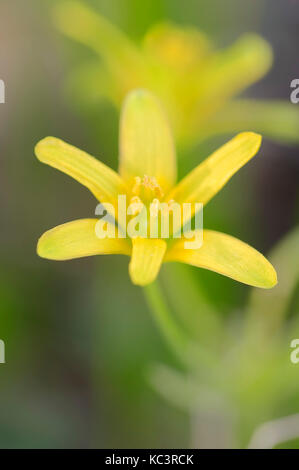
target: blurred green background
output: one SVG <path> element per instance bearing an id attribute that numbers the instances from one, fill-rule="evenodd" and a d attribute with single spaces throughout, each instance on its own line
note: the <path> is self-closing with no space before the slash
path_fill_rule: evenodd
<path id="1" fill-rule="evenodd" d="M 169 351 L 153 321 L 140 289 L 131 285 L 127 272 L 127 259 L 109 256 L 58 263 L 39 259 L 35 253 L 36 241 L 45 230 L 69 220 L 94 216 L 95 202 L 87 190 L 66 176 L 39 163 L 33 153 L 34 146 L 43 136 L 54 135 L 88 152 L 117 169 L 118 112 L 107 102 L 96 111 L 81 109 L 80 102 L 66 94 L 66 80 L 75 65 L 93 54 L 83 46 L 67 39 L 55 29 L 52 19 L 53 1 L 23 0 L 1 0 L 0 78 L 6 83 L 6 103 L 0 105 L 1 193 L 0 337 L 6 345 L 6 364 L 0 364 L 0 447 L 99 448 L 182 448 L 196 445 L 193 429 L 196 416 L 159 395 L 149 378 L 154 364 L 165 363 L 174 369 L 181 367 Z M 216 0 L 205 1 L 155 0 L 141 2 L 137 0 L 91 0 L 84 3 L 92 5 L 135 40 L 139 40 L 153 23 L 162 20 L 194 25 L 209 35 L 219 47 L 224 47 L 246 32 L 258 32 L 273 45 L 275 62 L 269 74 L 246 92 L 246 97 L 289 99 L 291 79 L 298 78 L 299 3 L 291 0 L 266 1 Z M 265 139 L 258 158 L 237 174 L 209 205 L 204 217 L 205 227 L 229 233 L 247 242 L 265 254 L 298 223 L 298 147 L 279 144 Z M 207 271 L 185 268 L 186 276 L 190 275 L 202 302 L 206 302 L 224 322 L 229 322 L 237 336 L 251 288 Z M 295 386 L 289 400 L 278 403 L 265 417 L 252 401 L 253 420 L 242 427 L 237 445 L 246 446 L 256 426 L 265 420 L 299 412 L 299 395 Z M 207 305 L 189 301 L 188 282 L 177 285 L 176 269 L 166 266 L 160 276 L 170 299 L 184 299 L 185 318 L 194 320 Z M 180 156 L 181 176 L 227 139 L 221 137 L 208 141 Z M 289 341 L 299 336 L 298 320 L 282 342 L 284 362 L 289 362 Z M 292 365 L 292 380 L 299 382 L 299 365 Z M 299 298 L 292 292 L 292 308 L 294 320 Z M 281 387 L 287 387 L 288 376 L 276 375 Z M 234 348 L 233 334 L 228 347 Z M 275 371 L 274 355 L 270 362 Z"/>

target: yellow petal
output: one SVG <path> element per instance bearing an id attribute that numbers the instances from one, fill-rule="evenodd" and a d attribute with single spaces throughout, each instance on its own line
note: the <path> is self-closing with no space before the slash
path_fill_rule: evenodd
<path id="1" fill-rule="evenodd" d="M 216 52 L 203 71 L 199 69 L 198 80 L 198 84 L 199 106 L 213 108 L 222 106 L 223 101 L 239 93 L 263 77 L 268 71 L 272 63 L 272 53 L 271 46 L 261 37 L 255 34 L 246 34 L 238 39 L 232 46 L 222 51 Z"/>
<path id="2" fill-rule="evenodd" d="M 261 144 L 261 136 L 251 132 L 246 132 L 238 135 L 220 148 L 187 175 L 170 193 L 167 197 L 167 200 L 174 200 L 179 203 L 199 203 L 206 204 L 227 182 L 232 176 L 256 154 Z"/>
<path id="3" fill-rule="evenodd" d="M 123 178 L 130 181 L 136 176 L 142 177 L 146 175 L 150 177 L 155 177 L 160 185 L 165 191 L 170 189 L 176 181 L 176 160 L 174 144 L 169 124 L 166 116 L 157 98 L 149 92 L 145 90 L 135 90 L 129 94 L 126 100 L 121 114 L 120 131 L 120 173 Z"/>
<path id="4" fill-rule="evenodd" d="M 61 140 L 53 137 L 47 137 L 36 144 L 35 151 L 37 157 L 40 161 L 49 165 L 69 175 L 88 188 L 97 199 L 104 203 L 106 202 L 115 205 L 118 194 L 126 194 L 125 184 L 117 173 L 107 166 L 85 152 L 80 150 L 73 146 L 68 144 Z"/>
<path id="5" fill-rule="evenodd" d="M 213 116 L 210 120 L 206 120 L 205 124 L 200 129 L 200 137 L 205 137 L 216 134 L 226 134 L 238 132 L 250 129 L 279 142 L 294 144 L 299 143 L 299 109 L 290 102 L 282 100 L 263 100 L 239 99 L 230 102 L 222 109 Z"/>
<path id="6" fill-rule="evenodd" d="M 66 260 L 101 254 L 124 254 L 129 255 L 131 251 L 131 247 L 125 239 L 111 238 L 99 239 L 96 235 L 96 224 L 102 222 L 97 219 L 80 219 L 60 225 L 44 233 L 39 239 L 37 247 L 37 252 L 40 257 L 55 260 Z"/>
<path id="7" fill-rule="evenodd" d="M 143 85 L 146 75 L 142 56 L 134 45 L 126 35 L 97 11 L 89 8 L 85 1 L 64 1 L 60 0 L 54 9 L 54 20 L 56 25 L 61 32 L 72 39 L 84 44 L 98 53 L 119 85 L 119 93 L 118 98 L 120 101 L 130 89 Z"/>
<path id="8" fill-rule="evenodd" d="M 208 230 L 204 230 L 203 235 L 203 245 L 198 250 L 184 249 L 184 240 L 183 238 L 175 242 L 169 249 L 165 257 L 165 261 L 178 261 L 182 262 L 210 270 L 229 277 L 240 282 L 253 286 L 263 288 L 272 288 L 277 282 L 277 276 L 275 270 L 268 260 L 259 252 L 245 243 L 231 236 L 217 232 Z"/>
<path id="9" fill-rule="evenodd" d="M 134 284 L 143 286 L 154 281 L 158 274 L 163 260 L 167 245 L 164 240 L 159 239 L 139 238 L 141 237 L 132 239 L 132 244 L 133 244 L 131 261 L 129 267 L 129 271 L 131 279 Z"/>

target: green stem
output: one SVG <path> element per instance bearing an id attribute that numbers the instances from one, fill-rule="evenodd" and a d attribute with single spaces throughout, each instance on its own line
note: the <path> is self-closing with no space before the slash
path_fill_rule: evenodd
<path id="1" fill-rule="evenodd" d="M 192 368 L 196 368 L 200 365 L 209 367 L 214 366 L 217 362 L 215 356 L 205 348 L 198 344 L 195 344 L 192 339 L 187 337 L 182 328 L 176 323 L 174 315 L 169 309 L 164 295 L 158 281 L 156 281 L 143 288 L 146 300 L 157 325 L 162 333 L 172 351 L 185 366 L 187 365 Z"/>
<path id="2" fill-rule="evenodd" d="M 190 343 L 176 323 L 173 315 L 170 311 L 157 280 L 143 288 L 146 299 L 155 321 L 173 352 L 181 359 L 185 356 L 185 354 L 189 344 Z"/>

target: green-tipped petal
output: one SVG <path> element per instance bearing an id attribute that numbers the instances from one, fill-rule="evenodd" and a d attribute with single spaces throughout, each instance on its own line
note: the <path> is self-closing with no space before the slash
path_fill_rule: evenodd
<path id="1" fill-rule="evenodd" d="M 120 129 L 120 163 L 119 170 L 122 177 L 126 180 L 133 181 L 134 177 L 138 176 L 142 177 L 146 175 L 150 177 L 155 177 L 165 192 L 172 187 L 176 180 L 176 157 L 173 139 L 168 120 L 163 108 L 157 98 L 151 93 L 145 90 L 135 90 L 128 95 L 124 104 L 121 116 Z"/>
<path id="2" fill-rule="evenodd" d="M 208 230 L 204 230 L 203 235 L 203 245 L 198 249 L 186 249 L 184 246 L 186 240 L 183 238 L 173 243 L 169 249 L 165 257 L 165 261 L 177 261 L 210 270 L 231 278 L 237 281 L 253 286 L 267 289 L 273 287 L 277 282 L 277 276 L 275 270 L 268 260 L 259 252 L 245 243 L 231 236 L 217 232 Z"/>
<path id="3" fill-rule="evenodd" d="M 97 219 L 80 219 L 60 225 L 44 233 L 39 239 L 37 247 L 37 252 L 40 257 L 53 260 L 65 260 L 103 254 L 124 254 L 129 255 L 132 249 L 125 239 L 113 238 L 107 238 L 101 239 L 96 236 L 96 224 L 102 222 Z"/>

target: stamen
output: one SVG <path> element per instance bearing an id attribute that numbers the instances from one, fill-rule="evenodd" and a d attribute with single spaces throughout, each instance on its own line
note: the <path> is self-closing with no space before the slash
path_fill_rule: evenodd
<path id="1" fill-rule="evenodd" d="M 145 175 L 141 178 L 138 176 L 135 177 L 135 182 L 132 188 L 132 193 L 137 196 L 139 196 L 143 199 L 150 200 L 154 197 L 161 199 L 165 196 L 162 190 L 155 177 L 151 177 L 147 175 Z"/>
<path id="2" fill-rule="evenodd" d="M 150 213 L 151 217 L 157 217 L 158 215 L 160 202 L 159 199 L 155 198 L 152 202 L 150 206 Z"/>
<path id="3" fill-rule="evenodd" d="M 139 214 L 145 205 L 150 208 L 150 213 L 152 217 L 157 217 L 160 207 L 160 202 L 163 198 L 164 194 L 162 190 L 155 177 L 151 177 L 147 175 L 143 175 L 143 177 L 135 176 L 133 185 L 131 193 L 132 197 L 130 201 L 130 207 L 131 215 L 135 215 Z"/>
<path id="4" fill-rule="evenodd" d="M 136 216 L 134 215 L 138 215 L 141 211 L 143 209 L 144 205 L 141 200 L 138 196 L 135 196 L 131 198 L 130 203 L 130 207 L 131 215 Z"/>
<path id="5" fill-rule="evenodd" d="M 142 182 L 140 177 L 138 176 L 137 175 L 134 179 L 135 181 L 134 185 L 132 189 L 132 193 L 136 195 L 137 197 L 140 193 L 140 191 Z"/>

